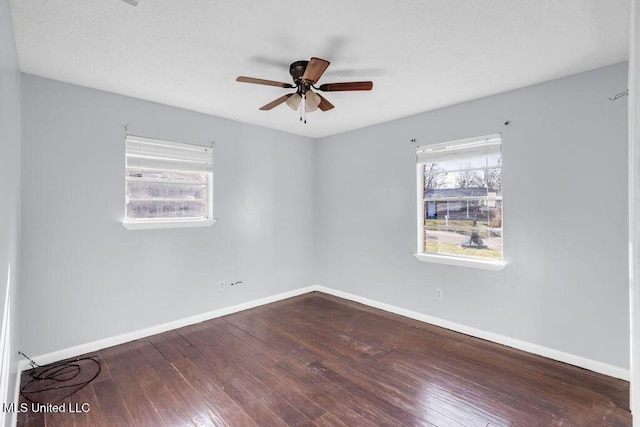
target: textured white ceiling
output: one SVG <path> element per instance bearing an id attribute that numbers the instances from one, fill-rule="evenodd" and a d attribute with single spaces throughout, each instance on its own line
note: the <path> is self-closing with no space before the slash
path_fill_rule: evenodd
<path id="1" fill-rule="evenodd" d="M 20 66 L 24 72 L 312 137 L 329 135 L 627 60 L 630 0 L 331 0 L 317 1 L 253 0 L 141 0 L 136 8 L 120 0 L 11 0 Z M 316 56 L 332 61 L 320 83 L 360 80 L 374 80 L 373 92 L 325 93 L 336 108 L 327 112 L 309 113 L 307 125 L 300 123 L 296 113 L 283 104 L 270 111 L 257 111 L 260 106 L 292 90 L 234 82 L 238 75 L 290 82 L 289 63 Z"/>

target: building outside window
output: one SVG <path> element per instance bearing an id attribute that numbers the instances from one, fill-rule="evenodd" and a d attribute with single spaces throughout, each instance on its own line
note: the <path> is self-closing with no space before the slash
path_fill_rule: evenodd
<path id="1" fill-rule="evenodd" d="M 456 260 L 462 261 L 460 265 L 474 265 L 497 269 L 503 267 L 503 209 L 501 135 L 496 134 L 418 147 L 417 152 L 418 216 L 418 251 L 416 256 L 422 260 L 456 264 Z"/>

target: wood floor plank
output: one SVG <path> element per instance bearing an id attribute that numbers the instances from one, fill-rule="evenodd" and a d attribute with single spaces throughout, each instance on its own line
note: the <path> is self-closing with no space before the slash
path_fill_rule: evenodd
<path id="1" fill-rule="evenodd" d="M 328 357 L 331 357 L 331 353 L 327 351 L 318 351 L 307 343 L 297 339 L 284 331 L 278 329 L 258 319 L 250 319 L 238 316 L 240 317 L 229 319 L 226 321 L 243 330 L 256 339 L 260 341 L 265 345 L 274 349 L 284 354 L 292 355 L 308 363 L 318 360 L 323 360 Z"/>
<path id="2" fill-rule="evenodd" d="M 361 384 L 378 395 L 377 399 L 384 399 L 392 403 L 403 411 L 412 414 L 413 422 L 442 422 L 446 420 L 450 423 L 485 425 L 489 420 L 500 426 L 510 426 L 511 422 L 505 420 L 506 416 L 483 410 L 482 406 L 478 407 L 462 396 L 472 384 L 461 383 L 457 389 L 452 383 L 457 378 L 438 378 L 432 377 L 425 381 L 424 377 L 418 381 L 414 375 L 409 375 L 394 368 L 392 354 L 382 362 L 378 359 L 362 358 L 355 360 L 331 360 L 323 363 L 339 374 L 351 378 L 353 382 Z M 420 388 L 421 384 L 428 384 L 429 394 L 428 399 L 424 399 L 424 393 L 415 394 L 416 388 Z M 442 394 L 441 382 L 447 382 L 447 387 Z"/>
<path id="3" fill-rule="evenodd" d="M 566 403 L 555 399 L 540 390 L 540 385 L 536 385 L 535 382 L 521 382 L 517 379 L 504 374 L 500 369 L 487 369 L 480 360 L 477 364 L 470 364 L 464 355 L 458 354 L 456 359 L 450 359 L 452 354 L 442 351 L 436 355 L 432 354 L 428 357 L 424 356 L 417 358 L 413 355 L 407 355 L 397 351 L 394 356 L 397 360 L 397 364 L 412 372 L 419 378 L 423 379 L 428 378 L 436 371 L 440 371 L 446 374 L 467 381 L 470 386 L 481 386 L 494 391 L 500 399 L 507 399 L 513 396 L 519 404 L 529 406 L 536 412 L 557 414 L 559 416 L 566 416 L 573 408 L 567 408 Z M 573 417 L 579 415 L 574 412 Z"/>
<path id="4" fill-rule="evenodd" d="M 97 383 L 93 385 L 95 391 L 102 417 L 106 425 L 115 426 L 135 426 L 127 408 L 119 392 L 114 379 L 109 379 Z"/>
<path id="5" fill-rule="evenodd" d="M 314 421 L 326 413 L 326 410 L 321 407 L 298 391 L 292 388 L 290 388 L 279 393 L 278 396 L 285 400 L 310 420 Z"/>
<path id="6" fill-rule="evenodd" d="M 157 377 L 158 383 L 164 384 L 173 393 L 174 399 L 173 404 L 178 405 L 191 420 L 194 425 L 211 426 L 224 426 L 225 424 L 218 414 L 207 404 L 197 392 L 158 350 L 149 341 L 147 345 L 141 349 L 141 354 Z"/>
<path id="7" fill-rule="evenodd" d="M 194 347 L 191 343 L 187 341 L 181 333 L 186 333 L 190 330 L 187 328 L 183 328 L 178 330 L 169 331 L 162 334 L 179 352 L 183 354 L 184 357 L 189 359 L 193 361 L 196 361 L 204 357 L 204 354 Z"/>
<path id="8" fill-rule="evenodd" d="M 98 410 L 99 406 L 98 401 L 93 388 L 93 384 L 88 384 L 87 386 L 82 388 L 78 392 L 71 396 L 71 402 L 76 406 L 80 407 L 81 411 L 75 415 L 75 421 L 76 427 L 87 427 L 100 426 L 105 424 L 105 422 L 100 411 Z"/>
<path id="9" fill-rule="evenodd" d="M 56 407 L 62 408 L 62 412 L 58 412 L 54 411 L 45 413 L 45 425 L 50 426 L 62 426 L 75 427 L 75 423 L 74 414 L 71 412 L 69 412 L 70 399 L 67 397 L 57 402 Z"/>
<path id="10" fill-rule="evenodd" d="M 259 425 L 266 425 L 283 426 L 287 424 L 280 418 L 270 409 L 255 395 L 255 391 L 248 389 L 234 375 L 234 367 L 223 368 L 208 359 L 199 361 L 198 365 L 202 371 L 224 391 L 226 395 L 230 398 Z"/>
<path id="11" fill-rule="evenodd" d="M 165 425 L 157 410 L 149 399 L 144 389 L 138 381 L 136 377 L 136 370 L 134 366 L 130 361 L 132 357 L 136 357 L 137 349 L 134 354 L 130 358 L 114 357 L 107 352 L 103 352 L 104 361 L 109 367 L 113 379 L 131 416 L 134 425 L 139 426 L 147 426 L 152 427 Z"/>
<path id="12" fill-rule="evenodd" d="M 301 334 L 305 334 L 305 341 L 317 352 L 328 352 L 330 357 L 341 354 L 350 355 L 370 354 L 371 355 L 390 351 L 375 344 L 366 343 L 350 336 L 343 326 L 335 327 L 335 320 L 329 321 L 315 317 L 308 312 L 303 312 L 288 306 L 282 306 L 277 308 L 281 312 L 279 316 L 273 316 L 266 321 L 262 321 L 261 325 L 270 327 L 276 330 L 280 330 L 295 338 Z M 323 328 L 317 328 L 318 322 L 322 322 Z"/>
<path id="13" fill-rule="evenodd" d="M 145 340 L 138 341 L 134 351 L 129 358 L 124 359 L 134 372 L 135 378 L 142 388 L 145 395 L 152 404 L 162 419 L 165 425 L 170 426 L 193 426 L 193 423 L 181 406 L 181 400 L 170 390 L 147 362 L 143 355 L 150 344 Z"/>
<path id="14" fill-rule="evenodd" d="M 226 393 L 216 382 L 211 380 L 207 374 L 186 357 L 178 362 L 175 362 L 174 366 L 180 373 L 202 397 L 221 417 L 230 426 L 238 425 L 247 426 L 257 425 L 255 421 L 230 397 Z"/>
<path id="15" fill-rule="evenodd" d="M 515 395 L 522 394 L 525 387 L 530 403 L 535 404 L 539 407 L 569 419 L 580 417 L 584 402 L 592 405 L 599 394 L 588 389 L 576 388 L 562 382 L 555 383 L 551 387 L 543 378 L 538 376 L 535 372 L 524 371 L 521 366 L 504 361 L 499 361 L 489 355 L 476 353 L 472 355 L 467 352 L 461 354 L 461 348 L 455 348 L 452 353 L 458 355 L 458 359 L 468 365 L 472 363 L 478 376 L 477 383 L 488 383 L 489 376 L 494 379 L 490 384 L 495 389 L 503 390 L 506 394 Z M 495 375 L 498 373 L 502 374 L 502 376 Z"/>
<path id="16" fill-rule="evenodd" d="M 75 394 L 60 397 L 67 404 L 87 403 L 92 411 L 62 415 L 26 412 L 18 415 L 18 426 L 179 426 L 208 425 L 231 426 L 391 426 L 469 427 L 630 426 L 629 383 L 579 368 L 324 294 L 314 292 L 170 331 L 92 353 L 102 359 L 102 370 L 98 378 Z M 23 372 L 22 383 L 29 381 L 28 375 Z"/>
<path id="17" fill-rule="evenodd" d="M 348 427 L 350 426 L 344 422 L 347 420 L 342 420 L 335 415 L 331 413 L 326 413 L 322 415 L 322 416 L 315 420 L 314 424 L 319 427 Z"/>
<path id="18" fill-rule="evenodd" d="M 258 396 L 271 394 L 272 390 L 248 372 L 241 366 L 235 362 L 234 354 L 228 346 L 225 340 L 227 334 L 211 334 L 210 328 L 215 329 L 215 324 L 210 324 L 208 328 L 200 328 L 186 335 L 185 339 L 207 357 L 194 362 L 200 371 L 210 378 L 223 389 L 225 393 L 253 419 L 259 424 L 266 423 L 270 425 L 287 425 L 263 403 L 259 401 Z M 183 370 L 189 375 L 186 364 L 177 365 L 178 371 Z M 188 380 L 196 380 L 191 375 Z"/>
<path id="19" fill-rule="evenodd" d="M 194 424 L 186 413 L 182 407 L 178 406 L 180 401 L 166 385 L 159 385 L 149 389 L 145 389 L 145 393 L 153 404 L 162 419 L 164 424 L 168 426 L 193 426 Z"/>
<path id="20" fill-rule="evenodd" d="M 164 334 L 159 334 L 148 337 L 148 340 L 153 344 L 156 349 L 167 361 L 172 362 L 182 359 L 184 356 L 172 343 L 168 341 Z"/>
<path id="21" fill-rule="evenodd" d="M 215 331 L 203 331 L 198 335 L 189 337 L 197 348 L 207 355 L 206 366 L 211 366 L 218 371 L 223 379 L 229 379 L 231 378 L 243 387 L 249 390 L 256 396 L 260 396 L 275 393 L 272 389 L 243 367 L 239 359 L 243 356 L 237 354 L 237 350 L 226 340 L 225 334 L 217 333 Z M 216 342 L 212 342 L 215 338 Z"/>
<path id="22" fill-rule="evenodd" d="M 44 413 L 40 412 L 35 412 L 31 410 L 32 406 L 32 402 L 27 399 L 20 393 L 18 404 L 20 408 L 27 408 L 26 412 L 19 412 L 17 419 L 19 425 L 32 426 L 39 427 L 45 425 L 45 418 Z M 31 378 L 29 371 L 24 371 L 21 376 L 21 386 L 24 386 Z"/>
<path id="23" fill-rule="evenodd" d="M 260 348 L 260 343 L 249 335 L 227 322 L 220 322 L 215 325 L 222 331 L 230 334 L 225 345 L 229 348 L 235 348 L 244 353 L 245 357 L 238 355 L 236 362 L 242 366 L 258 379 L 272 390 L 283 400 L 295 408 L 309 419 L 314 420 L 325 413 L 323 409 L 300 393 L 294 383 L 287 377 L 278 372 L 277 362 L 281 357 L 275 352 Z"/>
<path id="24" fill-rule="evenodd" d="M 266 395 L 259 400 L 266 405 L 271 411 L 283 420 L 286 420 L 286 423 L 290 425 L 301 426 L 314 426 L 313 422 L 301 412 L 293 406 L 285 399 L 278 395 Z"/>

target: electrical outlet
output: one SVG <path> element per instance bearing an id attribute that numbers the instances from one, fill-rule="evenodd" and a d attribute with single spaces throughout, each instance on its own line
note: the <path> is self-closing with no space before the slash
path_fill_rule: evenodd
<path id="1" fill-rule="evenodd" d="M 441 300 L 443 299 L 443 292 L 441 288 L 436 288 L 436 299 Z"/>
<path id="2" fill-rule="evenodd" d="M 219 284 L 219 291 L 221 291 L 221 292 L 225 290 L 226 285 L 224 281 L 221 281 Z"/>

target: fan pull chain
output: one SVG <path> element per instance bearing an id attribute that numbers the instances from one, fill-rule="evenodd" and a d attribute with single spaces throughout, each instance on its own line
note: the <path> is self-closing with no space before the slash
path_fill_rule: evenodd
<path id="1" fill-rule="evenodd" d="M 307 122 L 306 117 L 306 91 L 303 95 L 302 104 L 301 102 L 303 114 L 304 120 L 304 124 L 308 123 Z"/>
<path id="2" fill-rule="evenodd" d="M 300 119 L 301 122 L 303 120 L 302 115 L 303 114 L 301 109 L 302 107 L 303 102 L 301 101 L 298 107 L 299 111 Z"/>

